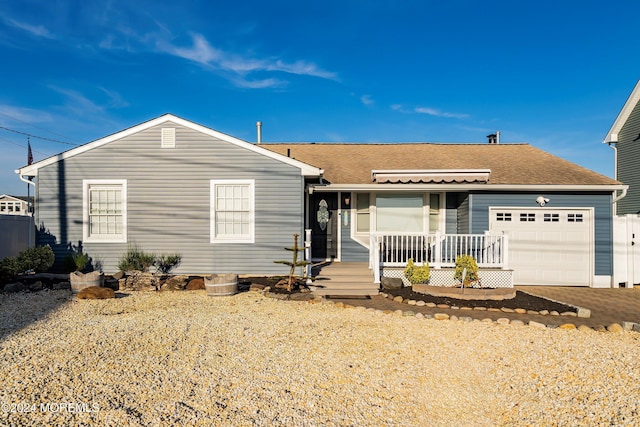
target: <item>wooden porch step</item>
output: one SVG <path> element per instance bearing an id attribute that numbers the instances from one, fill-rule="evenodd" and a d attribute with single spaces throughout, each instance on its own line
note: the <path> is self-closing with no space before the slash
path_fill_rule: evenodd
<path id="1" fill-rule="evenodd" d="M 378 285 L 373 283 L 374 278 L 371 271 L 368 267 L 368 263 L 331 263 L 333 264 L 314 266 L 313 271 L 316 279 L 311 287 L 315 295 L 330 296 L 345 296 L 349 295 L 356 296 L 378 295 Z"/>

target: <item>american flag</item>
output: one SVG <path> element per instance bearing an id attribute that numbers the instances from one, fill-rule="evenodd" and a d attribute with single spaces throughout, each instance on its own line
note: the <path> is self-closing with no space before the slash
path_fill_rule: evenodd
<path id="1" fill-rule="evenodd" d="M 33 158 L 32 150 L 29 141 L 28 143 L 28 165 L 30 165 L 32 164 L 34 159 Z"/>

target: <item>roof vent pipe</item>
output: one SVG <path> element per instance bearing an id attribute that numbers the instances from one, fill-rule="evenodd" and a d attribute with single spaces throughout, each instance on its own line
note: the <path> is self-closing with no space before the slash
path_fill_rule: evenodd
<path id="1" fill-rule="evenodd" d="M 262 128 L 262 123 L 261 121 L 257 121 L 256 123 L 257 133 L 257 144 L 261 144 L 262 140 L 262 133 L 261 126 Z"/>

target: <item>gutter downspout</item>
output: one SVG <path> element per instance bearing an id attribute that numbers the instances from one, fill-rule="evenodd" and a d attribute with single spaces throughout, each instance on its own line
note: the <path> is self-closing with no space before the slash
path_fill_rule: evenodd
<path id="1" fill-rule="evenodd" d="M 31 245 L 32 241 L 32 230 L 35 225 L 35 189 L 36 187 L 35 182 L 23 177 L 19 172 L 19 170 L 14 171 L 19 175 L 19 179 L 24 182 L 34 187 L 34 202 L 32 207 L 33 211 L 30 216 L 31 220 L 30 221 L 31 223 L 29 227 L 29 235 L 28 237 L 29 247 L 35 247 L 35 240 L 33 246 Z M 27 198 L 27 211 L 29 208 L 29 201 Z"/>
<path id="2" fill-rule="evenodd" d="M 615 190 L 614 193 L 614 197 L 612 201 L 612 205 L 613 207 L 612 211 L 613 216 L 617 216 L 617 202 L 627 196 L 628 186 L 623 189 L 621 194 L 616 196 Z M 613 149 L 614 153 L 614 179 L 618 180 L 617 179 L 617 155 L 618 157 L 616 142 L 612 141 L 608 143 L 609 147 Z"/>

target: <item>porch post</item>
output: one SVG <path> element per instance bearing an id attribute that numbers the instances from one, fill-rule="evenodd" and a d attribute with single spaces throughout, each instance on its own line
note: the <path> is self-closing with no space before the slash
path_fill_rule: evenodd
<path id="1" fill-rule="evenodd" d="M 508 245 L 509 240 L 509 236 L 503 232 L 502 236 L 503 245 L 502 268 L 505 269 L 509 268 L 509 243 Z"/>
<path id="2" fill-rule="evenodd" d="M 376 234 L 372 234 L 370 240 L 371 256 L 373 264 L 373 268 L 374 284 L 381 284 L 380 263 L 380 242 L 379 238 Z"/>
<path id="3" fill-rule="evenodd" d="M 305 239 L 304 243 L 305 251 L 305 260 L 309 263 L 305 267 L 306 274 L 307 280 L 307 284 L 311 284 L 311 273 L 312 269 L 311 260 L 311 229 L 305 229 Z"/>
<path id="4" fill-rule="evenodd" d="M 434 265 L 433 267 L 438 269 L 441 268 L 442 258 L 441 237 L 441 233 L 438 231 L 436 231 L 435 236 L 434 250 L 435 254 L 434 259 Z"/>

